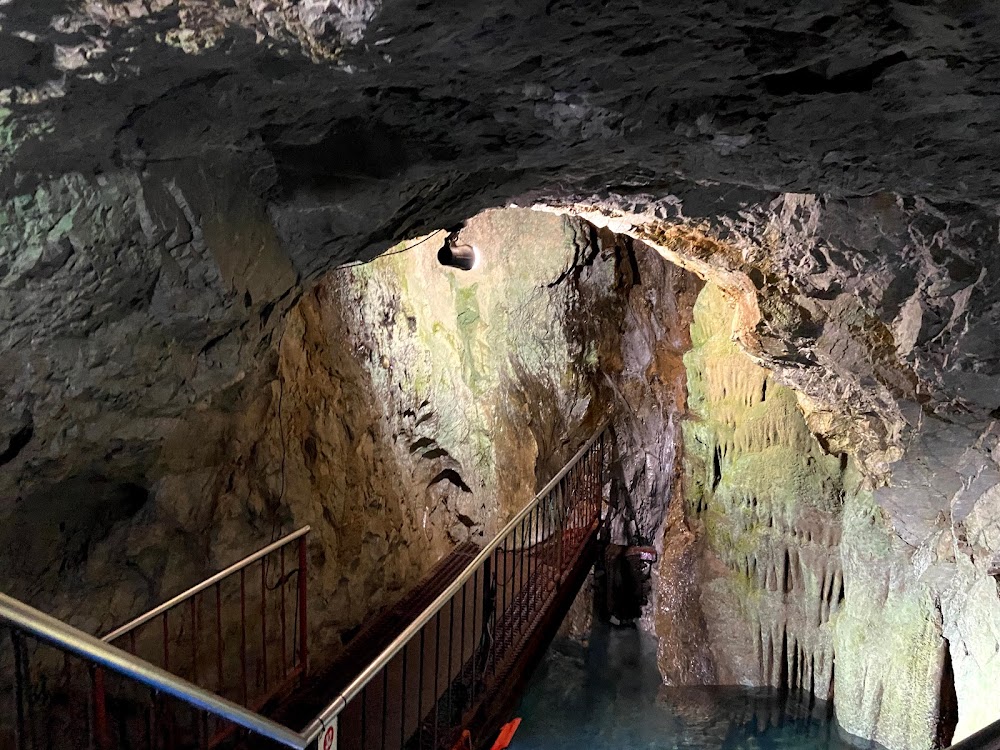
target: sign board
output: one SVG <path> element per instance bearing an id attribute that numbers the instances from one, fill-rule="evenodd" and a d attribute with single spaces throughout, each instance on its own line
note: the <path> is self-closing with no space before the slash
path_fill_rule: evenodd
<path id="1" fill-rule="evenodd" d="M 318 750 L 337 750 L 338 716 L 334 716 L 322 724 L 322 730 L 319 736 Z"/>

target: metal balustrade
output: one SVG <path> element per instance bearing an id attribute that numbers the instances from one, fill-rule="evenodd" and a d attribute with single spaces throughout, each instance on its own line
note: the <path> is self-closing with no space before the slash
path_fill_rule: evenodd
<path id="1" fill-rule="evenodd" d="M 607 457 L 606 424 L 597 432 L 557 476 L 482 549 L 463 573 L 428 606 L 303 732 L 309 736 L 337 722 L 340 748 L 351 750 L 409 750 L 452 747 L 469 721 L 511 676 L 511 668 L 566 581 L 566 574 L 596 534 L 601 521 Z"/>
<path id="2" fill-rule="evenodd" d="M 308 665 L 305 528 L 289 535 L 107 635 L 101 641 L 0 593 L 0 633 L 11 646 L 8 655 L 0 654 L 0 675 L 9 675 L 8 685 L 0 678 L 0 746 L 24 750 L 47 750 L 68 744 L 90 750 L 207 750 L 214 747 L 279 748 L 331 750 L 335 747 L 388 750 L 451 747 L 466 724 L 503 685 L 558 594 L 566 595 L 567 572 L 579 565 L 601 522 L 607 457 L 604 425 L 527 507 L 520 511 L 447 588 L 307 726 L 297 732 L 259 714 L 305 674 Z M 286 560 L 286 547 L 298 541 L 297 566 Z"/>
<path id="3" fill-rule="evenodd" d="M 308 659 L 306 526 L 269 545 L 108 634 L 100 642 L 53 620 L 47 637 L 31 624 L 42 615 L 7 597 L 0 598 L 0 625 L 9 629 L 9 656 L 0 640 L 0 667 L 11 663 L 10 680 L 0 680 L 0 746 L 28 750 L 57 747 L 68 739 L 94 750 L 182 748 L 213 748 L 256 721 L 254 712 L 285 693 L 306 670 Z M 137 679 L 135 674 L 101 664 L 100 654 L 119 666 L 125 663 L 149 680 Z M 245 710 L 242 721 L 233 721 L 232 706 Z M 205 695 L 225 702 L 219 707 Z M 158 678 L 169 678 L 170 687 L 160 683 Z M 91 652 L 97 642 L 100 655 Z"/>
<path id="4" fill-rule="evenodd" d="M 287 692 L 306 671 L 308 659 L 307 584 L 307 535 L 311 528 L 306 525 L 106 635 L 102 640 L 256 712 Z M 106 692 L 103 673 L 98 670 L 95 691 L 99 735 L 104 737 L 113 727 L 101 725 Z M 209 747 L 217 746 L 233 726 L 208 720 Z M 285 554 L 294 544 L 297 548 L 292 555 Z M 155 704 L 146 709 L 155 712 Z"/>

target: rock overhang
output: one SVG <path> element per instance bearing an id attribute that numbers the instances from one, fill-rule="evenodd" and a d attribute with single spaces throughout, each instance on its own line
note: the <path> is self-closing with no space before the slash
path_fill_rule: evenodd
<path id="1" fill-rule="evenodd" d="M 0 36 L 14 63 L 3 83 L 5 152 L 0 177 L 9 200 L 32 209 L 59 193 L 68 207 L 37 217 L 40 247 L 28 248 L 18 222 L 5 239 L 7 282 L 26 252 L 39 254 L 37 291 L 50 301 L 59 288 L 60 237 L 47 237 L 79 203 L 100 213 L 140 195 L 132 215 L 92 242 L 114 249 L 95 293 L 119 295 L 115 268 L 140 268 L 154 284 L 151 327 L 167 340 L 181 340 L 213 375 L 193 390 L 200 395 L 232 387 L 301 289 L 343 262 L 370 258 L 401 238 L 457 223 L 488 206 L 538 202 L 563 211 L 585 206 L 630 217 L 628 231 L 654 245 L 668 233 L 701 234 L 709 246 L 687 243 L 673 258 L 733 282 L 753 318 L 738 326 L 747 350 L 799 390 L 813 429 L 836 451 L 848 446 L 873 457 L 868 468 L 875 481 L 884 482 L 905 438 L 927 415 L 984 423 L 996 407 L 995 323 L 1000 307 L 989 270 L 997 265 L 995 117 L 1000 103 L 988 74 L 999 50 L 989 33 L 996 11 L 975 4 L 949 7 L 896 2 L 831 11 L 819 2 L 735 9 L 721 2 L 658 6 L 511 2 L 499 8 L 472 2 L 433 9 L 423 2 L 205 3 L 201 2 L 6 3 Z M 70 321 L 58 303 L 28 316 L 36 296 L 16 295 L 6 316 L 8 344 L 57 339 Z M 129 317 L 99 305 L 92 326 Z M 31 421 L 18 417 L 6 432 L 16 438 Z M 33 400 L 13 386 L 7 394 L 22 405 Z M 171 284 L 163 268 L 182 268 Z M 204 307 L 206 322 L 188 318 Z"/>

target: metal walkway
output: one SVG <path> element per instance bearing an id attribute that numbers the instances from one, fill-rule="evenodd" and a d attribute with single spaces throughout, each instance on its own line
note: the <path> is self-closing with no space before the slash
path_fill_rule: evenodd
<path id="1" fill-rule="evenodd" d="M 553 635 L 594 560 L 604 498 L 607 424 L 591 437 L 563 470 L 483 548 L 464 543 L 439 563 L 424 581 L 352 639 L 342 657 L 322 671 L 309 671 L 305 528 L 280 540 L 98 640 L 0 593 L 0 746 L 23 750 L 47 750 L 69 746 L 94 750 L 177 750 L 221 748 L 323 750 L 433 750 L 482 744 L 518 695 L 521 681 Z"/>

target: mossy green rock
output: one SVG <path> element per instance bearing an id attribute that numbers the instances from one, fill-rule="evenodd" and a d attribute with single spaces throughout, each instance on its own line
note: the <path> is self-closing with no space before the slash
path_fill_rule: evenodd
<path id="1" fill-rule="evenodd" d="M 946 644 L 941 635 L 941 618 L 930 591 L 916 579 L 899 539 L 893 536 L 869 492 L 863 492 L 851 457 L 828 454 L 809 430 L 796 395 L 748 357 L 732 339 L 734 307 L 720 288 L 710 284 L 703 290 L 695 306 L 691 350 L 686 356 L 691 417 L 684 427 L 688 522 L 702 541 L 700 609 L 704 612 L 708 645 L 718 682 L 771 686 L 834 701 L 838 721 L 846 731 L 896 750 L 932 747 L 937 739 Z"/>

